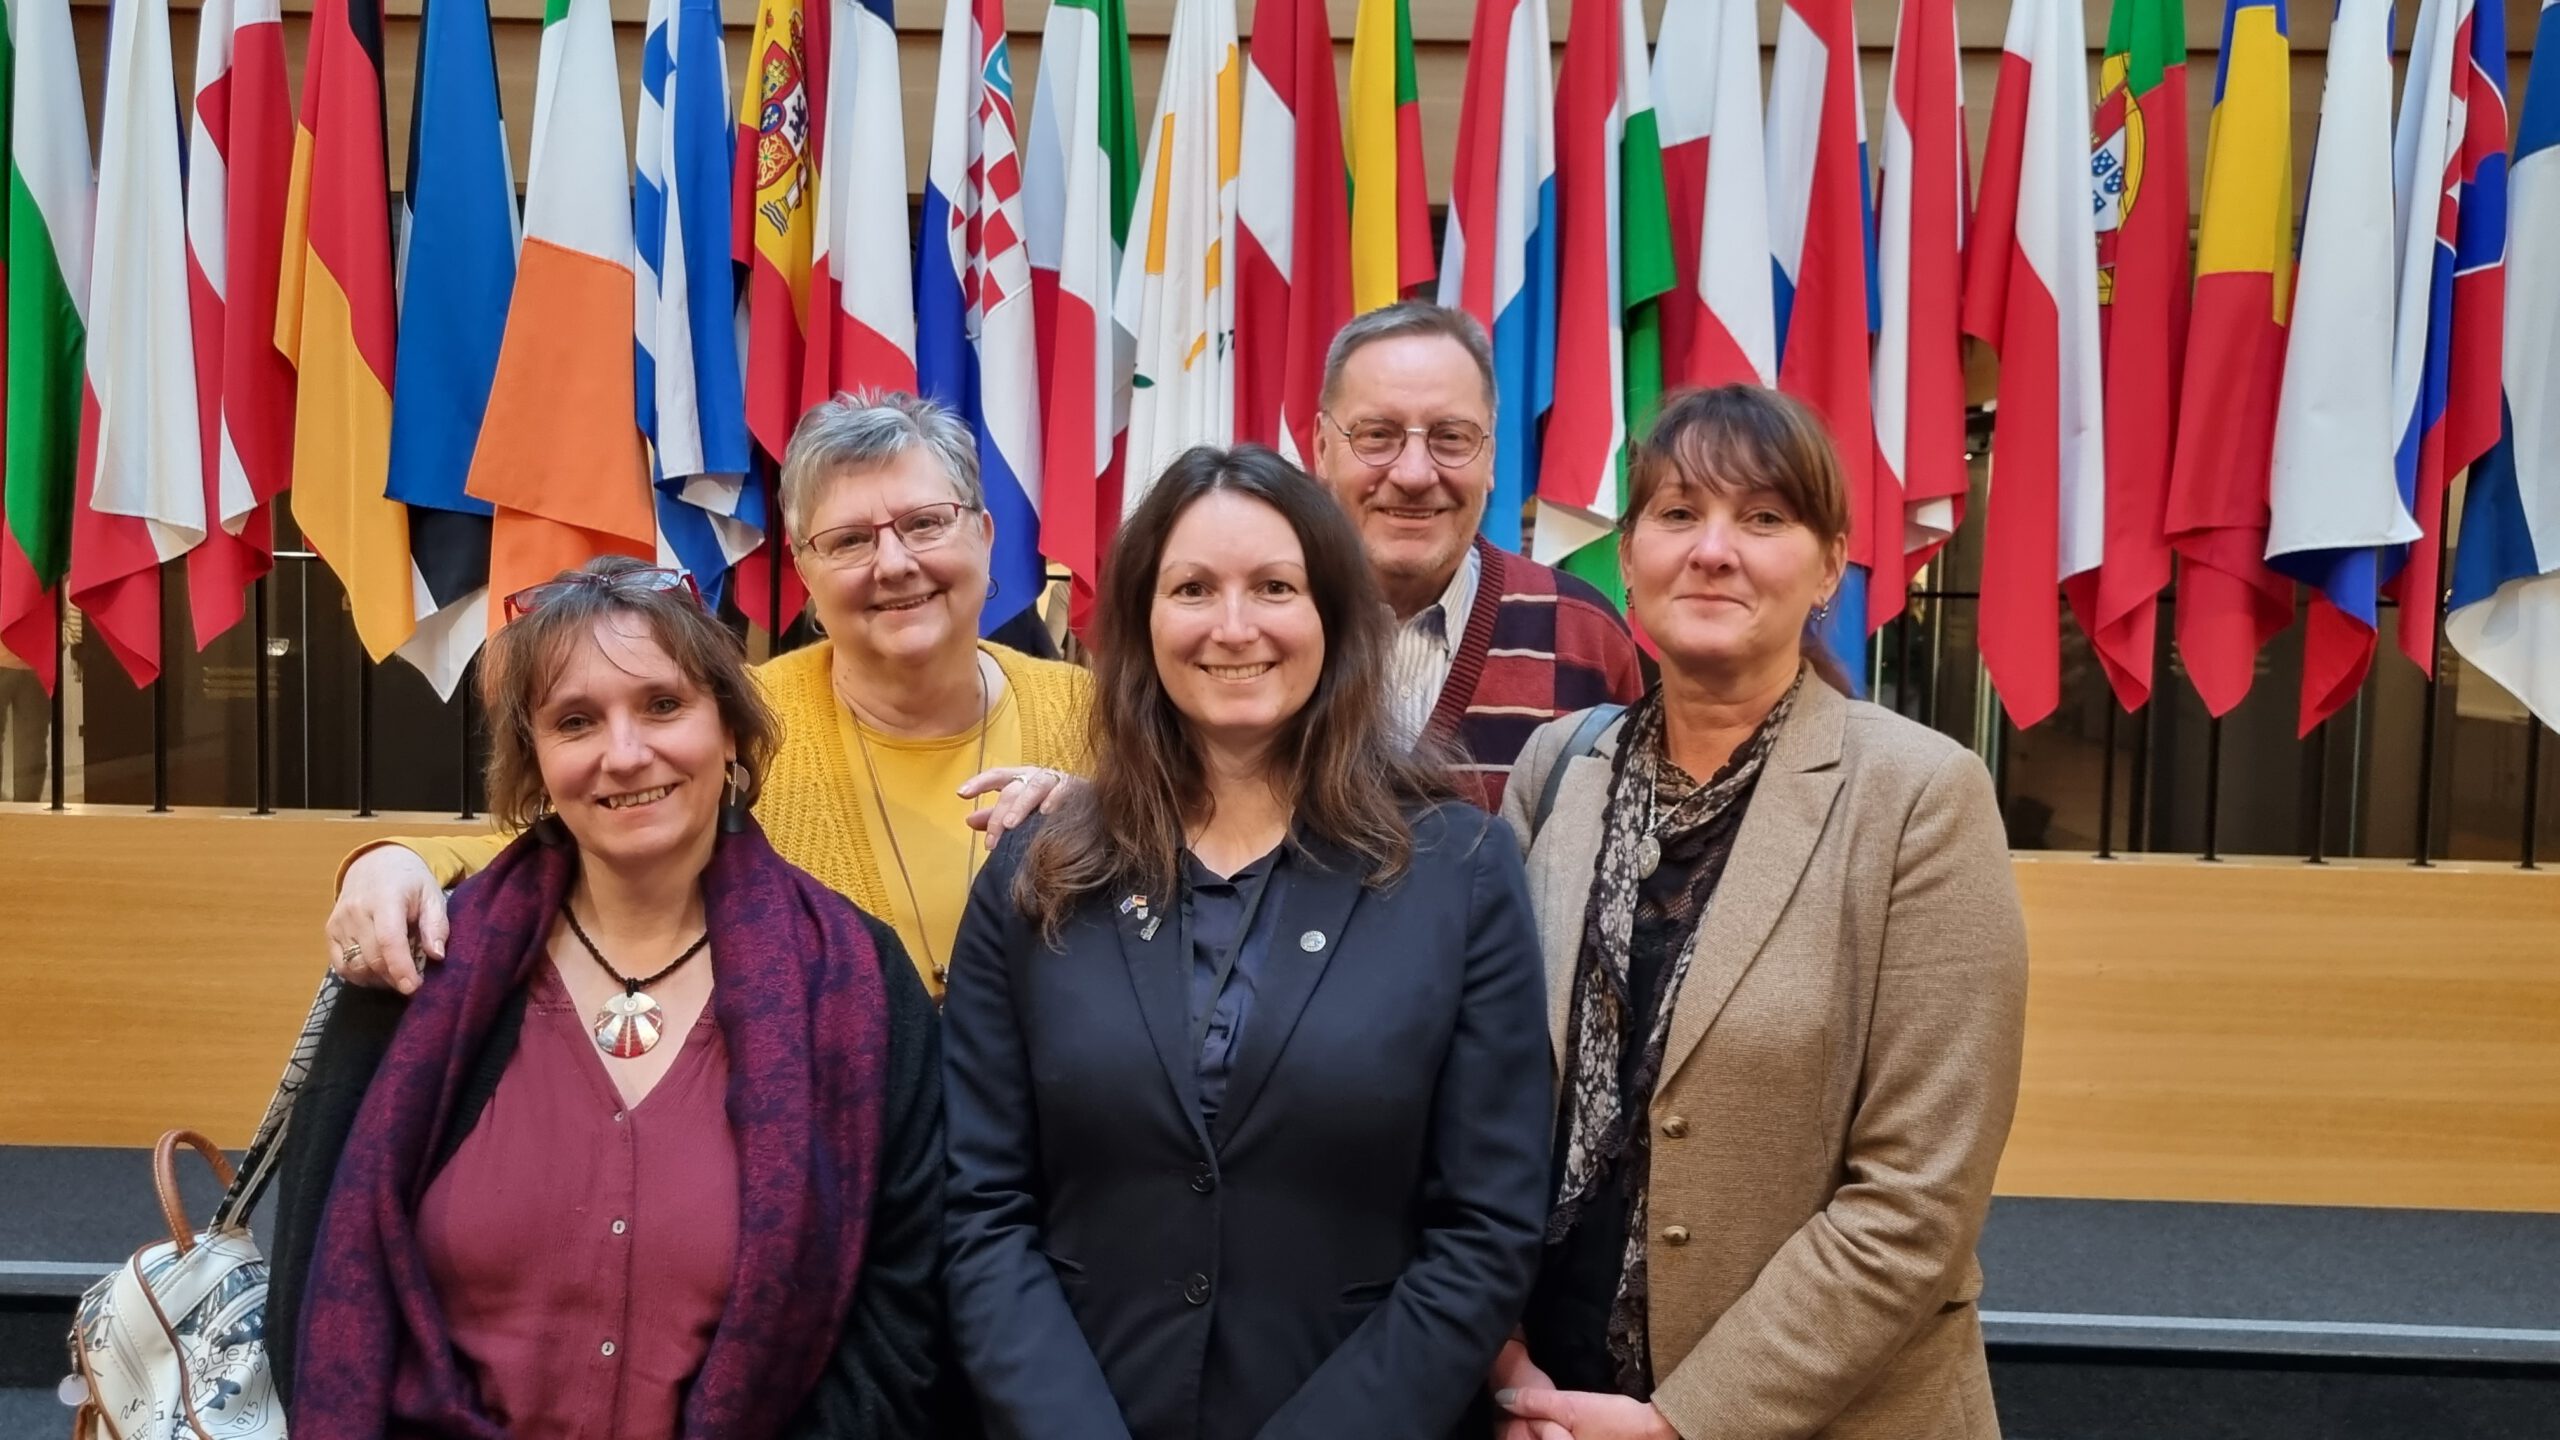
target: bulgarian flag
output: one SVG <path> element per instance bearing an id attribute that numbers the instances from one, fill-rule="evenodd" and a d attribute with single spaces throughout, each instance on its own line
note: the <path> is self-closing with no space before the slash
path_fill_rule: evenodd
<path id="1" fill-rule="evenodd" d="M 1349 197 L 1341 160 L 1344 150 L 1331 39 L 1323 0 L 1258 0 L 1246 79 L 1238 209 L 1238 260 L 1236 436 L 1273 447 L 1297 462 L 1312 456 L 1321 376 L 1332 336 L 1352 314 Z"/>
<path id="2" fill-rule="evenodd" d="M 1040 379 L 1045 427 L 1041 551 L 1073 576 L 1071 611 L 1080 626 L 1120 511 L 1120 457 L 1129 408 L 1131 345 L 1112 320 L 1113 295 L 1128 235 L 1139 173 L 1127 25 L 1122 0 L 1058 0 L 1049 8 L 1040 49 L 1041 66 L 1024 160 L 1023 208 L 1040 346 Z"/>
<path id="3" fill-rule="evenodd" d="M 2164 531 L 2178 558 L 2177 641 L 2181 661 L 2209 715 L 2224 716 L 2249 693 L 2260 649 L 2294 617 L 2293 585 L 2264 564 L 2269 519 L 2268 475 L 2292 286 L 2294 227 L 2291 152 L 2291 64 L 2283 0 L 2226 0 L 2197 236 L 2192 318 L 2184 359 L 2175 450 L 2164 507 Z"/>
<path id="4" fill-rule="evenodd" d="M 609 0 L 550 0 L 542 36 L 521 251 L 495 377 L 466 486 L 468 494 L 495 505 L 489 576 L 492 629 L 504 623 L 503 597 L 606 553 L 654 559 L 659 555 L 653 495 L 636 411 L 634 242 L 631 181 Z"/>
<path id="5" fill-rule="evenodd" d="M 2011 719 L 2021 729 L 2040 722 L 2058 706 L 2060 686 L 2060 582 L 2095 569 L 2103 559 L 2105 479 L 2095 231 L 2088 186 L 2086 47 L 2080 0 L 2018 0 L 2011 14 L 1969 248 L 1964 300 L 1965 329 L 1998 349 L 2002 366 L 1983 568 L 1979 648 Z"/>
<path id="6" fill-rule="evenodd" d="M 2072 577 L 2065 586 L 2119 703 L 2131 711 L 2150 699 L 2158 595 L 2171 577 L 2164 509 L 2174 455 L 2180 367 L 2185 357 L 2189 299 L 2189 204 L 2184 0 L 2116 0 L 2100 77 L 2091 160 L 2106 411 L 2104 559 L 2098 570 Z"/>
<path id="7" fill-rule="evenodd" d="M 1631 436 L 1649 421 L 1661 388 L 1659 301 L 1676 283 L 1660 148 L 1651 101 L 1642 10 L 1634 0 L 1578 5 L 1570 25 L 1556 97 L 1561 277 L 1555 398 L 1541 463 L 1535 559 L 1561 563 L 1623 602 L 1612 535 L 1623 508 L 1627 451 Z"/>
<path id="8" fill-rule="evenodd" d="M 1361 313 L 1390 303 L 1434 278 L 1409 0 L 1358 0 L 1350 76 L 1350 98 L 1344 130 L 1351 176 L 1351 240 L 1352 304 Z M 1314 3 L 1320 22 L 1324 7 Z"/>
<path id="9" fill-rule="evenodd" d="M 33 668 L 49 692 L 57 684 L 58 590 L 69 568 L 72 498 L 80 426 L 94 199 L 87 119 L 67 0 L 7 0 L 15 89 L 11 101 L 7 234 L 7 377 L 4 484 L 6 523 L 0 530 L 0 643 Z"/>

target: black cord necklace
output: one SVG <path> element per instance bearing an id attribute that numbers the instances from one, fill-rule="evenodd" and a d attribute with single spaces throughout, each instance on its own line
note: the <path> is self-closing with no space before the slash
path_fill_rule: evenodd
<path id="1" fill-rule="evenodd" d="M 605 957 L 580 924 L 566 902 L 561 912 L 571 931 L 587 952 L 623 989 L 623 993 L 609 998 L 592 1021 L 591 1035 L 601 1051 L 614 1058 L 631 1059 L 647 1054 L 660 1040 L 663 1029 L 661 1006 L 644 991 L 674 973 L 708 946 L 708 930 L 666 966 L 645 978 L 626 977 Z"/>

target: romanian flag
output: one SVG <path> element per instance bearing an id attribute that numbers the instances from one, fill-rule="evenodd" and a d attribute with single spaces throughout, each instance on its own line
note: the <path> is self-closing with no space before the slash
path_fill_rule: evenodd
<path id="1" fill-rule="evenodd" d="M 1352 314 L 1349 196 L 1341 160 L 1344 150 L 1331 39 L 1323 0 L 1258 0 L 1245 89 L 1242 158 L 1239 179 L 1236 438 L 1271 446 L 1302 464 L 1312 455 L 1322 371 L 1333 335 Z"/>
<path id="2" fill-rule="evenodd" d="M 305 537 L 346 587 L 359 638 L 376 662 L 390 657 L 414 632 L 418 602 L 405 507 L 386 497 L 396 335 L 396 303 L 390 237 L 382 88 L 381 0 L 319 0 L 313 11 L 286 212 L 275 343 L 299 373 L 293 451 L 292 511 Z"/>
<path id="3" fill-rule="evenodd" d="M 1353 307 L 1362 312 L 1388 304 L 1434 278 L 1409 0 L 1357 0 L 1348 112 L 1343 129 L 1351 176 L 1351 278 Z M 1313 5 L 1321 22 L 1323 5 Z"/>
<path id="4" fill-rule="evenodd" d="M 2292 583 L 2264 565 L 2268 520 L 2268 473 L 2292 286 L 2293 222 L 2290 62 L 2285 0 L 2227 0 L 2198 225 L 2192 319 L 2184 358 L 2176 442 L 2164 509 L 2164 534 L 2178 558 L 2177 643 L 2183 665 L 2210 715 L 2223 716 L 2246 697 L 2261 647 L 2292 620 Z"/>
<path id="5" fill-rule="evenodd" d="M 504 622 L 503 597 L 605 553 L 658 557 L 657 525 L 636 408 L 633 210 L 612 17 L 608 0 L 551 0 L 542 35 L 522 248 L 498 363 L 466 489 L 496 507 L 489 575 L 492 629 Z"/>

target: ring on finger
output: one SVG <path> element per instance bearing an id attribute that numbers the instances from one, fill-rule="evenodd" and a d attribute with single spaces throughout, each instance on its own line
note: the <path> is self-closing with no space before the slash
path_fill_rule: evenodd
<path id="1" fill-rule="evenodd" d="M 362 955 L 362 948 L 360 944 L 348 944 L 341 950 L 339 958 L 342 967 L 352 967 Z"/>

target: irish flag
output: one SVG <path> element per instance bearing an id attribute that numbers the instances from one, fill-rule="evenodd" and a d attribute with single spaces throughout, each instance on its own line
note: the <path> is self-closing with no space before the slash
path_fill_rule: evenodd
<path id="1" fill-rule="evenodd" d="M 7 0 L 16 84 L 11 99 L 7 257 L 7 376 L 4 483 L 6 523 L 0 538 L 0 643 L 34 669 L 50 692 L 57 681 L 57 589 L 69 569 L 72 498 L 80 428 L 94 198 L 87 119 L 67 0 Z"/>
<path id="2" fill-rule="evenodd" d="M 466 489 L 496 507 L 489 578 L 492 627 L 503 623 L 503 597 L 603 553 L 657 557 L 657 528 L 635 404 L 633 225 L 620 89 L 609 0 L 550 0 L 542 35 L 521 251 L 498 365 Z"/>
<path id="3" fill-rule="evenodd" d="M 1300 460 L 1313 455 L 1316 410 L 1326 352 L 1333 335 L 1352 314 L 1349 198 L 1341 158 L 1344 152 L 1331 39 L 1323 0 L 1258 0 L 1245 88 L 1238 210 L 1238 249 L 1236 435 Z"/>
<path id="4" fill-rule="evenodd" d="M 1350 78 L 1350 99 L 1344 130 L 1351 175 L 1351 265 L 1354 308 L 1362 312 L 1388 304 L 1434 278 L 1409 0 L 1357 0 Z"/>
<path id="5" fill-rule="evenodd" d="M 1970 242 L 1964 300 L 1964 328 L 1997 348 L 2001 360 L 1998 429 L 1992 463 L 1980 609 L 1982 656 L 2013 723 L 2024 729 L 2051 714 L 2060 701 L 2060 582 L 2097 568 L 2103 558 L 2105 465 L 2095 234 L 2088 180 L 2086 45 L 2079 0 L 2019 0 L 2011 14 Z"/>

